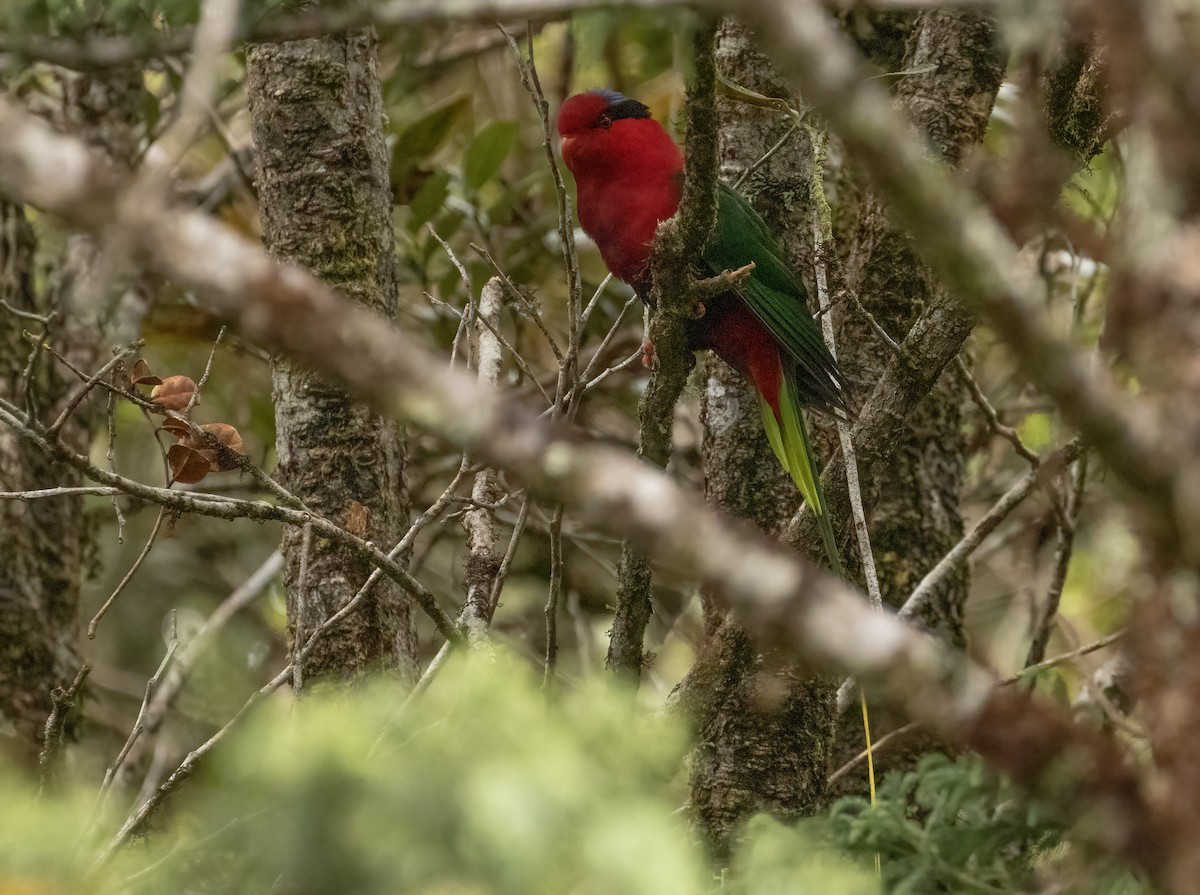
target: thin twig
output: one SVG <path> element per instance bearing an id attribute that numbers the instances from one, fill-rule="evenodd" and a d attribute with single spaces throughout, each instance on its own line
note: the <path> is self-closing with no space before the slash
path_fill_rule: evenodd
<path id="1" fill-rule="evenodd" d="M 75 708 L 78 695 L 83 684 L 91 670 L 91 664 L 84 663 L 80 668 L 71 685 L 66 688 L 56 687 L 50 692 L 52 707 L 44 726 L 43 746 L 39 756 L 40 781 L 39 792 L 43 790 L 53 778 L 57 758 L 62 746 L 67 724 Z"/>
<path id="2" fill-rule="evenodd" d="M 168 642 L 165 654 L 154 674 L 147 680 L 144 696 L 132 729 L 115 759 L 106 771 L 93 809 L 89 828 L 96 822 L 106 800 L 112 784 L 134 746 L 145 730 L 144 721 L 151 700 L 160 681 L 171 665 L 179 645 L 177 634 L 175 610 L 171 610 L 169 615 L 168 630 Z"/>
<path id="3" fill-rule="evenodd" d="M 1072 484 L 1057 526 L 1056 547 L 1053 571 L 1045 602 L 1040 611 L 1026 660 L 1026 666 L 1034 666 L 1042 661 L 1054 625 L 1073 554 L 1075 538 L 1088 469 L 1088 457 L 1085 453 L 1079 459 L 1071 476 Z"/>
<path id="4" fill-rule="evenodd" d="M 871 748 L 863 750 L 827 777 L 826 786 L 830 786 L 851 771 L 865 760 L 869 755 L 877 756 L 884 746 L 888 744 L 893 740 L 919 727 L 919 723 L 914 722 L 905 725 L 884 735 L 872 743 Z"/>
<path id="5" fill-rule="evenodd" d="M 600 299 L 608 286 L 613 281 L 613 273 L 608 273 L 597 288 L 588 303 L 584 309 L 579 322 L 577 337 L 581 341 L 584 334 L 591 316 Z"/>
<path id="6" fill-rule="evenodd" d="M 839 413 L 835 421 L 842 452 L 857 544 L 870 603 L 876 609 L 882 609 L 882 597 L 867 524 L 859 479 L 858 462 L 849 422 Z M 813 154 L 813 189 L 816 201 L 812 219 L 818 307 L 823 312 L 829 307 L 829 294 L 825 258 L 832 254 L 832 213 L 825 196 L 823 183 L 826 151 L 825 134 L 812 132 Z M 837 350 L 833 321 L 831 314 L 822 314 L 821 323 L 824 341 L 832 359 L 837 362 Z"/>
<path id="7" fill-rule="evenodd" d="M 641 360 L 644 354 L 644 350 L 640 347 L 630 355 L 618 363 L 606 369 L 596 376 L 583 382 L 583 393 L 590 391 L 604 381 L 608 377 L 629 367 Z"/>
<path id="8" fill-rule="evenodd" d="M 313 527 L 311 522 L 302 525 L 300 565 L 296 583 L 290 592 L 290 596 L 302 603 L 308 599 L 308 587 L 311 564 Z M 294 693 L 299 694 L 303 687 L 304 672 L 303 663 L 298 660 L 297 654 L 293 652 L 292 663 L 293 672 L 291 686 Z M 294 647 L 299 646 L 298 637 Z"/>
<path id="9" fill-rule="evenodd" d="M 515 556 L 518 545 L 527 523 L 532 505 L 532 500 L 526 495 L 523 500 L 511 533 L 509 543 L 493 582 L 492 589 L 489 599 L 489 617 L 493 616 L 499 604 L 500 595 Z"/>
<path id="10" fill-rule="evenodd" d="M 578 348 L 578 323 L 581 311 L 581 282 L 574 236 L 574 211 L 556 158 L 549 114 L 549 106 L 540 82 L 533 54 L 533 32 L 530 24 L 527 28 L 528 58 L 524 57 L 512 35 L 502 30 L 516 61 L 522 82 L 533 102 L 541 123 L 543 135 L 543 149 L 554 185 L 558 214 L 558 225 L 563 262 L 567 276 L 568 312 L 568 332 L 571 343 L 568 347 L 566 366 L 560 364 L 560 379 L 574 369 L 574 361 Z M 559 398 L 563 397 L 566 389 L 559 387 Z"/>
<path id="11" fill-rule="evenodd" d="M 468 353 L 466 364 L 469 370 L 472 364 L 469 334 L 474 322 L 476 307 L 471 277 L 466 267 L 458 258 L 453 249 L 436 231 L 432 222 L 427 222 L 426 229 L 441 246 L 458 272 L 465 289 L 467 307 L 459 316 L 460 323 L 452 342 L 449 362 L 452 367 L 455 363 L 460 345 L 465 337 Z"/>
<path id="12" fill-rule="evenodd" d="M 739 190 L 747 178 L 755 171 L 764 164 L 785 145 L 799 131 L 801 126 L 799 122 L 793 121 L 788 130 L 759 158 L 744 170 L 732 186 L 735 191 Z"/>
<path id="13" fill-rule="evenodd" d="M 87 637 L 94 640 L 98 624 L 111 607 L 116 599 L 125 589 L 146 559 L 157 537 L 163 522 L 168 514 L 167 507 L 161 507 L 150 534 L 142 550 L 131 567 L 88 624 Z"/>
<path id="14" fill-rule="evenodd" d="M 471 241 L 468 246 L 477 253 L 491 268 L 500 281 L 508 295 L 513 298 L 516 305 L 527 312 L 540 330 L 559 363 L 564 362 L 564 356 L 543 318 L 539 304 L 520 290 L 511 280 L 491 254 L 484 248 Z"/>
<path id="15" fill-rule="evenodd" d="M 1037 468 L 1032 469 L 1012 486 L 971 529 L 926 575 L 914 590 L 899 611 L 900 618 L 909 617 L 916 613 L 930 597 L 934 589 L 979 546 L 982 542 L 1046 477 L 1042 468 L 1049 460 L 1044 458 Z M 1069 463 L 1078 457 L 1082 449 L 1079 440 L 1074 440 L 1050 456 L 1057 463 Z"/>
<path id="16" fill-rule="evenodd" d="M 1031 677 L 1045 670 L 1065 663 L 1104 648 L 1120 640 L 1126 633 L 1126 629 L 1122 628 L 1104 637 L 1080 647 L 1026 667 L 1019 672 L 1000 681 L 999 685 L 1009 685 Z"/>
<path id="17" fill-rule="evenodd" d="M 558 503 L 554 507 L 549 528 L 550 552 L 550 581 L 547 601 L 544 609 L 546 633 L 546 645 L 543 687 L 548 693 L 554 686 L 558 651 L 557 620 L 563 577 L 563 558 L 562 527 L 564 512 L 564 504 Z"/>
<path id="18" fill-rule="evenodd" d="M 0 299 L 0 308 L 20 318 L 45 325 L 51 324 L 54 315 L 42 315 L 32 312 L 19 309 L 12 306 L 5 300 Z"/>
<path id="19" fill-rule="evenodd" d="M 217 350 L 226 331 L 226 326 L 222 324 L 215 338 L 205 367 L 201 377 L 191 394 L 187 403 L 182 412 L 183 417 L 190 417 L 190 413 L 199 400 L 201 391 L 206 384 L 210 375 Z"/>
<path id="20" fill-rule="evenodd" d="M 955 361 L 959 374 L 967 386 L 973 401 L 983 414 L 990 431 L 1011 443 L 1017 453 L 1036 467 L 1040 460 L 1039 456 L 1025 445 L 1016 430 L 1006 425 L 1001 421 L 997 412 L 984 393 L 960 354 Z"/>
<path id="21" fill-rule="evenodd" d="M 532 382 L 543 397 L 548 405 L 552 407 L 555 403 L 526 360 L 503 334 L 499 327 L 493 327 L 491 323 L 484 324 L 511 355 L 528 381 Z M 449 304 L 425 293 L 425 297 L 432 303 L 444 309 L 449 313 L 459 318 L 460 322 L 465 318 L 463 312 Z"/>
<path id="22" fill-rule="evenodd" d="M 277 549 L 252 573 L 218 605 L 189 640 L 181 644 L 164 678 L 160 681 L 142 715 L 143 734 L 140 742 L 144 744 L 157 733 L 168 712 L 183 689 L 193 668 L 216 636 L 236 614 L 251 604 L 279 574 L 283 567 L 283 555 Z M 138 764 L 135 758 L 130 764 Z"/>
<path id="23" fill-rule="evenodd" d="M 1015 483 L 964 536 L 924 577 L 910 595 L 898 612 L 899 618 L 908 618 L 919 612 L 934 595 L 938 586 L 976 550 L 987 536 L 1005 520 L 1046 477 L 1046 467 L 1054 462 L 1071 463 L 1078 457 L 1083 448 L 1077 438 L 1040 462 Z M 851 702 L 855 685 L 854 678 L 848 678 L 838 687 L 838 712 L 845 710 Z"/>
<path id="24" fill-rule="evenodd" d="M 101 486 L 84 486 L 70 487 L 65 486 L 52 488 L 13 492 L 0 492 L 0 500 L 6 500 L 13 499 L 23 501 L 64 496 L 114 496 L 123 493 L 121 488 Z"/>
<path id="25" fill-rule="evenodd" d="M 629 310 L 638 299 L 636 294 L 630 297 L 624 304 L 607 332 L 595 350 L 590 361 L 585 366 L 579 378 L 582 382 L 586 382 L 590 377 L 596 365 L 619 330 L 620 326 Z"/>
<path id="26" fill-rule="evenodd" d="M 116 419 L 115 415 L 116 399 L 115 394 L 110 390 L 107 395 L 106 408 L 107 440 L 106 457 L 109 471 L 116 474 L 115 452 L 116 432 Z M 117 524 L 117 544 L 124 544 L 123 534 L 126 523 L 126 519 L 122 511 L 115 492 L 111 498 Z"/>
<path id="27" fill-rule="evenodd" d="M 71 414 L 99 382 L 127 357 L 134 353 L 144 342 L 140 341 L 115 353 L 114 357 L 107 362 L 81 385 L 72 395 L 57 418 L 47 431 L 48 437 L 55 438 Z"/>

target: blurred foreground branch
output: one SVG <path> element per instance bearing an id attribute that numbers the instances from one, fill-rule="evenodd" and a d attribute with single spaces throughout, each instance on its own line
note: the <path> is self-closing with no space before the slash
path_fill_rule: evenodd
<path id="1" fill-rule="evenodd" d="M 589 439 L 571 425 L 544 422 L 522 402 L 490 392 L 369 310 L 355 307 L 301 270 L 272 262 L 262 250 L 202 213 L 171 206 L 165 198 L 141 196 L 129 202 L 128 179 L 71 139 L 58 136 L 7 101 L 0 99 L 0 190 L 58 216 L 90 234 L 120 228 L 137 261 L 191 290 L 250 339 L 286 353 L 335 380 L 386 415 L 408 421 L 522 478 L 538 496 L 567 503 L 599 527 L 636 538 L 667 567 L 695 572 L 710 583 L 765 648 L 783 648 L 849 672 L 903 704 L 911 714 L 976 749 L 1028 787 L 1052 791 L 1070 816 L 1097 809 L 1124 820 L 1097 833 L 1151 874 L 1160 872 L 1163 846 L 1157 823 L 1120 746 L 1047 704 L 1020 693 L 996 689 L 993 676 L 890 616 L 872 611 L 861 596 L 749 528 L 717 516 L 696 496 L 625 452 Z M 95 480 L 114 485 L 101 469 L 85 470 Z M 186 496 L 166 491 L 158 498 L 176 500 Z M 993 274 L 984 285 L 1005 283 Z"/>

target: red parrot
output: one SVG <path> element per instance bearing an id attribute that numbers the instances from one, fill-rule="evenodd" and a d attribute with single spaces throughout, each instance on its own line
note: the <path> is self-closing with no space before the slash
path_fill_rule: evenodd
<path id="1" fill-rule="evenodd" d="M 807 309 L 805 291 L 761 217 L 731 188 L 721 183 L 718 194 L 718 216 L 710 241 L 695 267 L 712 275 L 753 262 L 756 266 L 748 279 L 707 305 L 703 314 L 689 325 L 690 348 L 711 350 L 753 383 L 759 395 L 764 428 L 772 448 L 816 516 L 831 566 L 841 570 L 831 525 L 827 518 L 801 407 L 827 413 L 846 412 L 841 375 Z M 648 294 L 648 266 L 657 224 L 675 214 L 682 194 L 683 154 L 645 105 L 611 90 L 594 90 L 569 97 L 561 106 L 557 122 L 564 162 L 576 180 L 579 223 L 596 244 L 609 269 L 645 298 Z"/>

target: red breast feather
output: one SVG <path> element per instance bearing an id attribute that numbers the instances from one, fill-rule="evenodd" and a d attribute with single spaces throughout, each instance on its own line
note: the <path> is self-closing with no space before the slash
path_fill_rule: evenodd
<path id="1" fill-rule="evenodd" d="M 680 202 L 683 154 L 659 123 L 649 118 L 608 118 L 605 111 L 613 105 L 612 94 L 594 92 L 575 95 L 563 103 L 558 120 L 564 161 L 576 179 L 579 220 L 585 232 L 593 239 L 610 271 L 620 279 L 636 286 L 644 275 L 657 224 L 673 215 Z"/>

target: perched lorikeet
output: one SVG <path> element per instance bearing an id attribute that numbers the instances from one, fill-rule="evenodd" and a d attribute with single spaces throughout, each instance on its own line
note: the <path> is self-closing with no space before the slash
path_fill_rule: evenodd
<path id="1" fill-rule="evenodd" d="M 831 565 L 840 570 L 835 542 L 825 509 L 801 407 L 827 413 L 846 412 L 841 376 L 806 305 L 806 293 L 762 219 L 731 187 L 719 186 L 718 217 L 711 239 L 695 267 L 713 274 L 755 263 L 755 270 L 732 291 L 707 304 L 703 314 L 688 326 L 692 349 L 710 349 L 753 383 L 759 394 L 764 426 L 770 445 L 816 515 Z M 576 180 L 579 220 L 614 275 L 633 286 L 641 296 L 648 295 L 648 264 L 657 224 L 675 214 L 681 197 L 683 158 L 681 151 L 645 105 L 611 90 L 595 90 L 571 96 L 562 104 L 557 121 L 564 161 Z"/>

